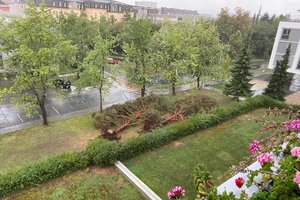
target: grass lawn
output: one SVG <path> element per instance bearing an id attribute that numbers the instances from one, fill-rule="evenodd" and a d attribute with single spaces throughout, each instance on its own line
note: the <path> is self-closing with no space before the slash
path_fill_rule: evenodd
<path id="1" fill-rule="evenodd" d="M 199 163 L 203 163 L 212 174 L 216 184 L 221 184 L 224 180 L 219 180 L 216 178 L 228 171 L 229 167 L 246 159 L 249 155 L 248 148 L 249 143 L 254 139 L 263 139 L 267 134 L 258 133 L 258 129 L 262 126 L 253 120 L 257 118 L 263 118 L 265 109 L 259 109 L 233 119 L 211 128 L 202 131 L 174 142 L 160 149 L 136 157 L 123 163 L 162 198 L 167 199 L 166 193 L 173 187 L 177 185 L 183 186 L 186 190 L 186 199 L 195 199 L 197 193 L 194 187 L 193 181 L 194 175 L 194 167 Z"/>
<path id="2" fill-rule="evenodd" d="M 84 116 L 75 117 L 56 122 L 51 122 L 47 128 L 41 125 L 25 129 L 4 135 L 0 135 L 0 173 L 12 168 L 14 168 L 29 162 L 34 161 L 45 156 L 58 154 L 64 152 L 72 150 L 79 150 L 85 147 L 89 140 L 98 136 L 99 132 L 94 127 L 94 122 L 91 115 L 82 115 Z M 178 99 L 184 98 L 196 92 L 207 95 L 216 100 L 219 105 L 224 105 L 233 101 L 231 99 L 215 91 L 201 90 L 188 90 L 190 91 L 180 92 L 174 97 Z M 139 129 L 137 127 L 133 127 L 128 130 L 124 129 L 124 135 L 121 131 L 123 141 L 129 138 L 138 136 Z"/>
<path id="3" fill-rule="evenodd" d="M 0 173 L 7 170 L 38 159 L 47 155 L 53 155 L 72 150 L 79 150 L 86 146 L 89 140 L 95 138 L 99 133 L 94 127 L 91 115 L 83 115 L 85 116 L 76 117 L 56 122 L 49 123 L 49 126 L 45 127 L 41 125 L 25 129 L 0 136 Z"/>
<path id="4" fill-rule="evenodd" d="M 80 171 L 58 178 L 40 186 L 36 187 L 9 197 L 5 200 L 30 200 L 28 199 L 37 200 L 104 200 L 140 200 L 145 199 L 140 192 L 123 177 L 115 168 L 111 167 L 106 169 L 100 168 L 93 168 L 90 172 Z"/>

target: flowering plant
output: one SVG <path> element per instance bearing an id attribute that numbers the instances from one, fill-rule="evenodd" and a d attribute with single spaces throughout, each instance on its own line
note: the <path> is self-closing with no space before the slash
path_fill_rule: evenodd
<path id="1" fill-rule="evenodd" d="M 235 179 L 235 183 L 238 188 L 241 188 L 244 184 L 244 179 L 242 177 L 238 177 L 240 178 Z"/>
<path id="2" fill-rule="evenodd" d="M 169 193 L 168 191 L 168 195 L 167 193 L 169 199 L 179 199 L 184 197 L 185 195 L 185 190 L 180 186 L 175 186 Z"/>

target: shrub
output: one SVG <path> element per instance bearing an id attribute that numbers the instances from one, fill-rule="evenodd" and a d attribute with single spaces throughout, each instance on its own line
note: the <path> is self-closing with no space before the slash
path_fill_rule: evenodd
<path id="1" fill-rule="evenodd" d="M 113 164 L 117 159 L 120 147 L 118 143 L 114 141 L 109 141 L 104 139 L 100 139 L 98 138 L 93 140 L 88 144 L 88 145 L 86 149 L 87 154 L 92 164 L 95 164 L 101 166 L 108 166 Z"/>
<path id="2" fill-rule="evenodd" d="M 25 189 L 42 183 L 57 177 L 61 176 L 79 169 L 82 169 L 88 166 L 89 162 L 87 156 L 82 152 L 75 152 L 71 153 L 66 153 L 53 157 L 44 159 L 37 162 L 33 164 L 28 165 L 16 170 L 11 171 L 0 175 L 0 197 L 6 196 L 15 192 L 17 192 Z"/>

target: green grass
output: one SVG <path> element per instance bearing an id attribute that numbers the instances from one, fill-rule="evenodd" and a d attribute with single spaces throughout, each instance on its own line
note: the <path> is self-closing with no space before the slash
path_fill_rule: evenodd
<path id="1" fill-rule="evenodd" d="M 71 174 L 54 180 L 42 185 L 20 193 L 9 197 L 8 196 L 7 200 L 27 200 L 31 199 L 38 200 L 47 200 L 45 199 L 54 200 L 140 200 L 145 199 L 138 190 L 125 179 L 122 175 L 117 172 L 115 168 L 109 168 L 105 169 L 99 168 L 93 168 L 90 172 L 80 171 Z"/>
<path id="2" fill-rule="evenodd" d="M 224 91 L 225 87 L 225 84 L 221 82 L 222 83 L 219 83 L 211 85 L 211 87 L 212 87 L 221 91 Z"/>
<path id="3" fill-rule="evenodd" d="M 99 133 L 94 127 L 91 115 L 83 115 L 85 116 L 76 117 L 56 122 L 50 123 L 49 126 L 45 127 L 41 125 L 25 129 L 0 136 L 0 173 L 12 168 L 31 162 L 48 155 L 53 155 L 72 150 L 79 150 L 85 147 L 89 140 L 95 138 Z"/>
<path id="4" fill-rule="evenodd" d="M 0 173 L 12 168 L 16 168 L 24 164 L 32 162 L 45 156 L 53 155 L 72 150 L 79 150 L 85 147 L 89 140 L 97 137 L 99 133 L 94 127 L 94 121 L 90 114 L 78 117 L 75 117 L 56 122 L 52 122 L 46 127 L 42 125 L 36 126 L 0 136 Z M 219 105 L 225 105 L 231 103 L 231 99 L 215 91 L 201 90 L 188 90 L 190 91 L 180 92 L 173 98 L 181 99 L 193 94 L 196 92 L 200 94 L 204 94 L 216 100 Z"/>
<path id="5" fill-rule="evenodd" d="M 199 163 L 203 163 L 212 174 L 214 178 L 215 183 L 220 184 L 225 180 L 219 180 L 216 178 L 228 171 L 229 167 L 244 160 L 249 156 L 248 147 L 249 143 L 254 139 L 263 139 L 267 134 L 257 133 L 261 126 L 253 120 L 258 117 L 262 118 L 264 113 L 264 109 L 259 109 L 226 122 L 214 127 L 202 131 L 174 142 L 156 151 L 150 152 L 134 158 L 124 163 L 130 170 L 142 180 L 162 198 L 167 199 L 166 193 L 173 187 L 177 185 L 183 186 L 186 190 L 186 199 L 195 199 L 196 193 L 193 182 L 194 172 L 194 167 Z"/>

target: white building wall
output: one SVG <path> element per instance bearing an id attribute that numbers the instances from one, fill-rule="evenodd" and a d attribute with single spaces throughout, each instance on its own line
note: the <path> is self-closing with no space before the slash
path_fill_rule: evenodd
<path id="1" fill-rule="evenodd" d="M 281 59 L 284 54 L 281 49 L 284 44 L 289 44 L 293 45 L 293 49 L 291 52 L 289 67 L 288 72 L 300 75 L 300 69 L 297 69 L 298 64 L 300 59 L 300 23 L 292 22 L 280 22 L 278 28 L 270 59 L 268 67 L 272 69 L 274 68 L 276 64 L 276 60 Z M 290 38 L 288 40 L 282 39 L 283 29 L 291 29 L 291 31 Z"/>

